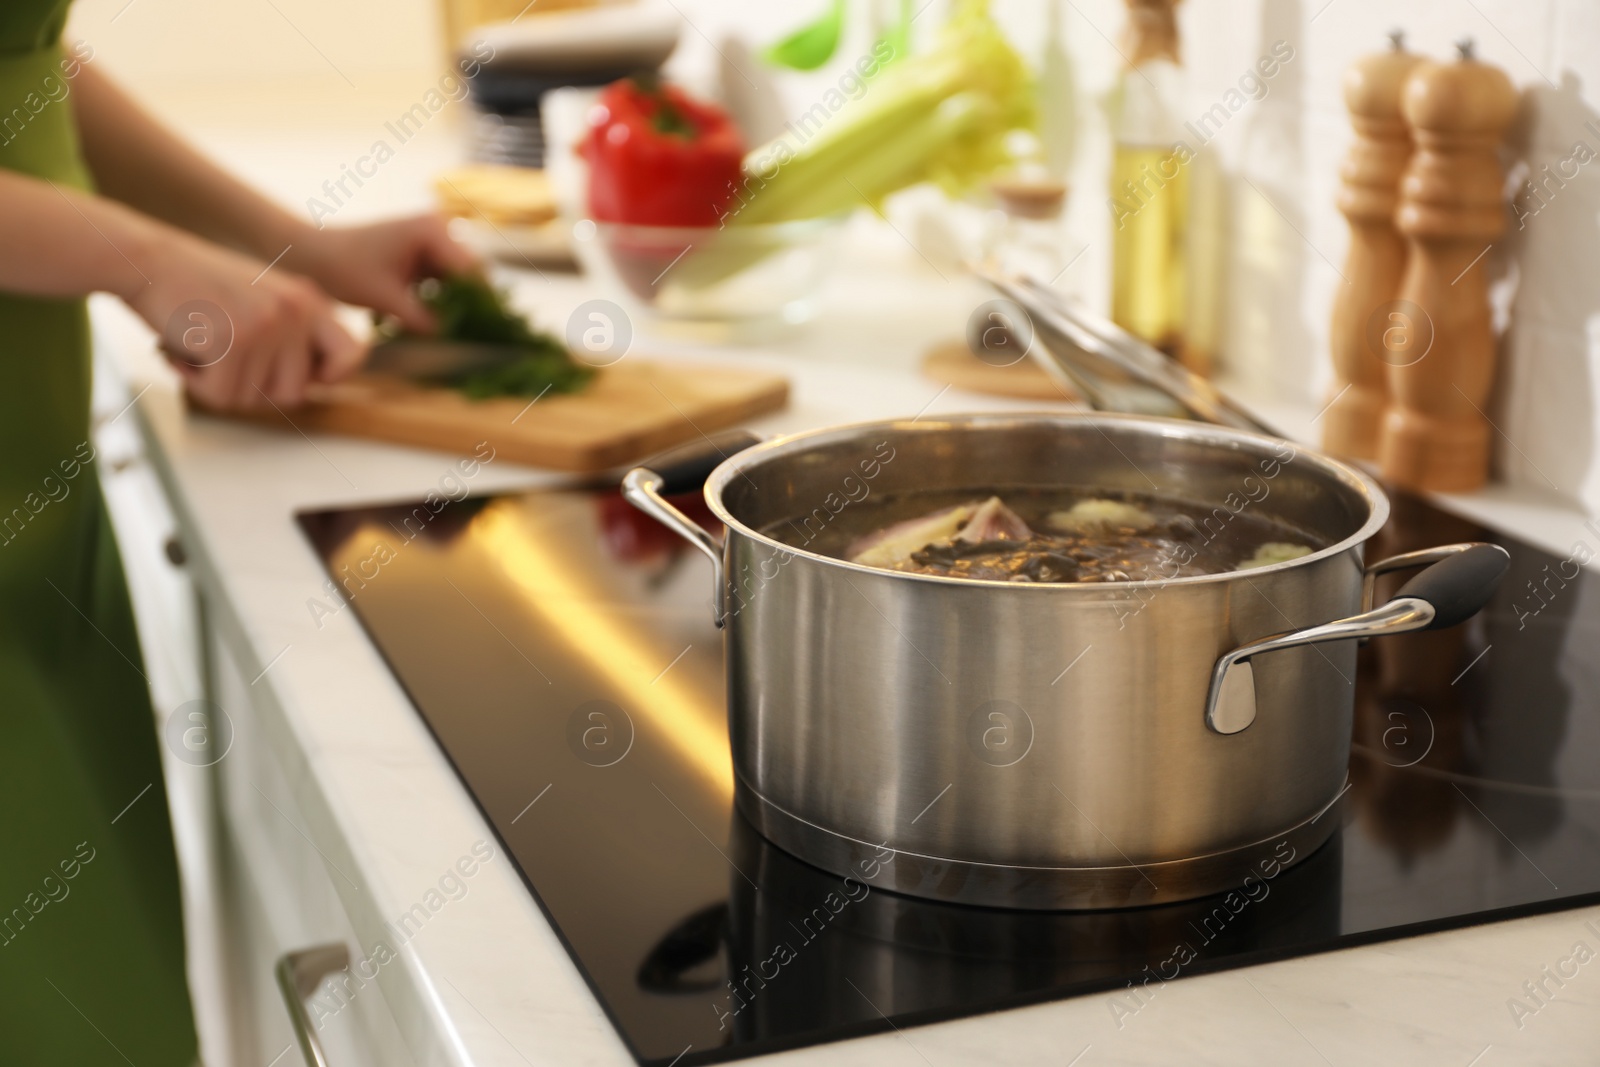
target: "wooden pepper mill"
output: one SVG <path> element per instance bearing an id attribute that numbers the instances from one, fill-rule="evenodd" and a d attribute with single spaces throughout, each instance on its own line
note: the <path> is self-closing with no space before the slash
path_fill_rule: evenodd
<path id="1" fill-rule="evenodd" d="M 1384 333 L 1368 329 L 1399 296 L 1407 246 L 1395 227 L 1399 183 L 1413 151 L 1411 132 L 1401 112 L 1402 89 L 1421 57 L 1404 51 L 1400 31 L 1390 33 L 1391 49 L 1362 58 L 1345 71 L 1344 96 L 1356 136 L 1340 169 L 1342 187 L 1336 202 L 1350 226 L 1350 242 L 1344 273 L 1347 283 L 1337 294 L 1330 328 L 1331 354 L 1335 376 L 1324 417 L 1323 448 L 1336 455 L 1369 460 L 1377 458 L 1381 425 L 1388 399 L 1387 360 L 1369 346 L 1375 338 L 1381 345 Z"/>
<path id="2" fill-rule="evenodd" d="M 1412 129 L 1416 150 L 1402 180 L 1396 225 L 1408 243 L 1408 258 L 1400 293 L 1400 309 L 1392 313 L 1390 330 L 1412 331 L 1387 369 L 1392 402 L 1383 423 L 1378 460 L 1384 477 L 1399 485 L 1420 490 L 1459 492 L 1480 488 L 1488 478 L 1491 427 L 1484 412 L 1494 375 L 1495 353 L 1483 257 L 1505 227 L 1504 178 L 1496 153 L 1519 98 L 1504 72 L 1474 60 L 1470 41 L 1461 43 L 1457 63 L 1420 62 L 1405 85 L 1401 108 Z"/>

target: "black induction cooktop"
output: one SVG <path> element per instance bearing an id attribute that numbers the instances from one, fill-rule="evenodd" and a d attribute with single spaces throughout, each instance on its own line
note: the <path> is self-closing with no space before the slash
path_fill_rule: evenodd
<path id="1" fill-rule="evenodd" d="M 709 564 L 609 490 L 575 490 L 301 514 L 301 525 L 469 789 L 628 1046 L 643 1064 L 707 1063 L 1097 990 L 1121 990 L 1153 981 L 1592 902 L 1600 897 L 1600 579 L 1577 563 L 1600 551 L 1600 532 L 1573 557 L 1558 558 L 1401 495 L 1369 558 L 1445 542 L 1492 539 L 1511 550 L 1512 569 L 1490 609 L 1461 628 L 1374 641 L 1361 652 L 1349 786 L 1333 840 L 1241 905 L 1215 898 L 1157 907 L 1078 913 L 1014 912 L 935 903 L 843 882 L 768 845 L 733 810 L 720 635 L 711 622 Z"/>

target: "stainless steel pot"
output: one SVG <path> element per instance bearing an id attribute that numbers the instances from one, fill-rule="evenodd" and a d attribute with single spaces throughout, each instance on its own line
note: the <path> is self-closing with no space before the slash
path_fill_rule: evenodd
<path id="1" fill-rule="evenodd" d="M 1356 638 L 1456 624 L 1481 608 L 1507 565 L 1504 551 L 1489 545 L 1451 545 L 1363 566 L 1363 545 L 1385 523 L 1389 504 L 1376 483 L 1355 469 L 1270 436 L 1189 422 L 1115 415 L 1052 414 L 880 422 L 813 431 L 756 444 L 719 463 L 704 481 L 705 500 L 727 529 L 720 543 L 666 500 L 706 473 L 692 462 L 629 472 L 624 495 L 708 554 L 716 565 L 715 611 L 726 632 L 731 744 L 741 810 L 766 837 L 817 867 L 918 896 L 1002 907 L 1095 909 L 1187 899 L 1269 878 L 1312 852 L 1336 829 L 1351 737 Z M 1329 546 L 1299 559 L 1246 572 L 1109 584 L 1023 584 L 962 580 L 870 569 L 781 542 L 764 531 L 785 523 L 789 540 L 815 538 L 870 497 L 943 488 L 980 490 L 1055 486 L 1154 493 L 1215 505 L 1203 528 L 1220 536 L 1247 509 L 1320 535 Z M 1369 605 L 1375 574 L 1433 562 L 1384 606 Z"/>

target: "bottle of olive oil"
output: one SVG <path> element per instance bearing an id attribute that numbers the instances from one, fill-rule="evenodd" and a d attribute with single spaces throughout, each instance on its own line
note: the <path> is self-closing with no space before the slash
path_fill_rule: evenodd
<path id="1" fill-rule="evenodd" d="M 1129 16 L 1122 53 L 1129 59 L 1113 97 L 1113 158 L 1109 201 L 1113 233 L 1112 318 L 1116 323 L 1202 374 L 1209 371 L 1212 353 L 1210 318 L 1196 315 L 1195 296 L 1211 294 L 1211 278 L 1192 277 L 1193 239 L 1195 234 L 1194 149 L 1184 142 L 1177 116 L 1183 88 L 1174 0 L 1126 0 Z"/>

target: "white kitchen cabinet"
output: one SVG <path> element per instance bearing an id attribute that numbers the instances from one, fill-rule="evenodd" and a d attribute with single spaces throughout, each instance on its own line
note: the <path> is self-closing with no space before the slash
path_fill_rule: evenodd
<path id="1" fill-rule="evenodd" d="M 207 609 L 204 582 L 195 580 L 176 517 L 147 458 L 126 393 L 103 387 L 97 391 L 94 439 L 103 490 L 124 558 L 152 695 L 182 874 L 189 976 L 207 1067 L 295 1067 L 303 1061 L 275 970 L 286 953 L 341 943 L 358 963 L 362 951 L 334 880 L 353 879 L 353 871 L 337 869 L 315 846 L 291 777 L 267 738 L 263 719 L 274 715 L 262 686 L 252 685 Z M 405 1067 L 413 1063 L 378 983 L 334 974 L 307 1001 L 307 1014 L 330 1067 Z M 232 728 L 232 741 L 219 761 L 202 767 L 169 738 L 163 726 L 174 713 L 186 717 L 202 698 L 222 707 Z"/>
<path id="2" fill-rule="evenodd" d="M 286 999 L 274 972 L 285 954 L 327 945 L 344 944 L 352 960 L 361 960 L 362 948 L 342 903 L 337 879 L 345 891 L 356 890 L 355 874 L 324 855 L 313 842 L 289 776 L 264 734 L 259 698 L 215 628 L 205 632 L 211 698 L 227 712 L 234 728 L 231 750 L 214 767 L 218 833 L 216 880 L 223 928 L 226 981 L 230 987 L 230 1027 L 234 1059 L 239 1065 L 299 1063 Z M 379 985 L 353 968 L 324 981 L 308 1000 L 307 1010 L 330 1067 L 373 1067 L 413 1063 Z"/>

